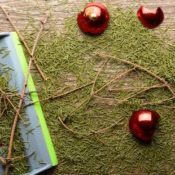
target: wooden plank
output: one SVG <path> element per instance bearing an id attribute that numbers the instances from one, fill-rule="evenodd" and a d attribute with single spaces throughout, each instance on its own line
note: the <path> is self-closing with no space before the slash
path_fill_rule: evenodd
<path id="1" fill-rule="evenodd" d="M 36 21 L 41 20 L 39 19 L 43 16 L 42 15 L 47 9 L 51 9 L 55 18 L 54 20 L 55 20 L 57 24 L 57 28 L 60 29 L 63 25 L 64 18 L 82 9 L 84 5 L 87 1 L 83 0 L 51 0 L 47 1 L 43 0 L 19 0 L 21 1 L 15 0 L 1 0 L 0 5 L 4 5 L 7 9 L 18 27 L 22 30 L 23 30 L 26 25 L 27 24 L 30 17 L 36 19 Z M 102 0 L 98 2 L 105 2 L 113 5 L 119 7 L 125 8 L 130 7 L 134 8 L 135 11 L 137 11 L 138 7 L 142 4 L 148 7 L 149 8 L 154 8 L 158 6 L 162 7 L 165 13 L 165 19 L 163 25 L 160 27 L 164 28 L 168 28 L 168 31 L 171 37 L 171 38 L 175 39 L 175 5 L 175 1 L 173 0 L 157 0 L 151 1 L 153 0 L 147 0 L 146 2 L 142 3 L 140 1 L 128 0 Z M 0 14 L 0 31 L 10 31 L 12 30 L 8 22 L 4 17 L 4 16 L 1 11 Z"/>

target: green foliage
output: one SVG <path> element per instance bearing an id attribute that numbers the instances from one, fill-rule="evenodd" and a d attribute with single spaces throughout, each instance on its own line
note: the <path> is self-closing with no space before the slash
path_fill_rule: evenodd
<path id="1" fill-rule="evenodd" d="M 151 174 L 149 175 L 158 174 L 167 175 L 175 173 L 175 145 L 174 141 L 175 131 L 175 110 L 172 108 L 174 104 L 173 100 L 161 105 L 149 105 L 143 106 L 143 103 L 156 102 L 171 97 L 170 92 L 165 88 L 152 89 L 130 99 L 126 103 L 118 104 L 115 102 L 126 98 L 138 92 L 138 90 L 132 91 L 113 92 L 109 89 L 129 87 L 148 87 L 160 83 L 157 79 L 142 71 L 136 70 L 120 80 L 115 81 L 98 94 L 103 98 L 93 98 L 86 104 L 77 109 L 80 104 L 90 97 L 91 87 L 87 87 L 82 90 L 70 94 L 65 97 L 47 102 L 42 102 L 43 109 L 60 162 L 60 164 L 53 174 L 82 174 L 87 175 L 111 174 L 122 175 Z M 173 44 L 168 44 L 168 39 L 164 31 L 158 30 L 147 30 L 142 27 L 134 13 L 131 11 L 124 11 L 120 9 L 110 9 L 111 18 L 109 26 L 105 33 L 97 37 L 92 37 L 81 33 L 78 28 L 76 22 L 76 16 L 66 20 L 64 30 L 58 34 L 52 30 L 44 34 L 40 42 L 36 52 L 37 61 L 48 78 L 47 82 L 38 82 L 39 78 L 35 75 L 35 81 L 38 87 L 38 90 L 41 100 L 55 94 L 63 93 L 87 83 L 93 81 L 99 69 L 106 58 L 102 57 L 96 54 L 105 54 L 133 62 L 138 64 L 164 79 L 173 86 L 175 83 L 175 48 Z M 142 144 L 135 140 L 128 131 L 128 121 L 133 111 L 142 108 L 150 108 L 156 110 L 161 116 L 160 125 L 156 132 L 153 142 L 149 145 Z M 124 71 L 133 67 L 111 58 L 100 74 L 94 89 L 97 90 L 110 80 Z M 102 133 L 96 134 L 89 134 L 93 132 L 110 126 L 114 126 Z M 59 120 L 60 116 L 64 123 L 76 133 L 71 132 L 64 127 Z M 30 34 L 27 38 L 30 43 L 34 42 Z"/>

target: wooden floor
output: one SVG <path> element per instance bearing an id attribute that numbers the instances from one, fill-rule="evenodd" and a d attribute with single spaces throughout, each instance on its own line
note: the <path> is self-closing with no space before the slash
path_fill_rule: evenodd
<path id="1" fill-rule="evenodd" d="M 21 30 L 23 30 L 27 23 L 29 18 L 31 17 L 37 20 L 36 21 L 36 22 L 42 17 L 44 12 L 48 9 L 52 11 L 55 18 L 54 20 L 56 21 L 59 30 L 62 27 L 64 18 L 69 15 L 70 15 L 75 12 L 81 10 L 87 0 L 48 0 L 50 1 L 44 0 L 1 0 L 0 5 L 2 5 L 6 7 L 16 24 Z M 133 7 L 136 11 L 141 4 L 142 4 L 149 8 L 153 8 L 158 6 L 162 7 L 165 13 L 165 19 L 163 24 L 161 27 L 163 28 L 168 27 L 168 31 L 171 37 L 171 38 L 175 39 L 175 0 L 146 0 L 142 1 L 138 0 L 102 0 L 98 2 L 104 2 L 109 3 L 115 6 L 124 8 L 129 7 Z M 10 27 L 10 26 L 1 11 L 0 14 L 0 31 L 9 31 L 13 30 Z"/>
<path id="2" fill-rule="evenodd" d="M 29 18 L 35 19 L 37 25 L 39 24 L 39 20 L 43 17 L 45 12 L 49 10 L 54 13 L 53 14 L 54 18 L 51 19 L 58 24 L 57 25 L 58 30 L 62 29 L 63 25 L 64 18 L 76 12 L 81 10 L 84 6 L 85 2 L 87 2 L 87 0 L 0 0 L 0 5 L 3 5 L 9 13 L 16 25 L 20 30 L 24 30 L 24 29 L 28 23 Z M 106 2 L 111 4 L 115 6 L 124 8 L 131 7 L 132 7 L 136 12 L 139 7 L 142 4 L 149 8 L 154 8 L 160 6 L 163 10 L 165 14 L 165 18 L 164 23 L 160 26 L 163 28 L 168 28 L 168 32 L 170 36 L 174 41 L 175 39 L 175 0 L 143 0 L 146 2 L 144 3 L 140 3 L 144 1 L 134 0 L 109 0 L 103 1 L 102 0 L 98 2 Z M 12 31 L 12 29 L 1 10 L 0 13 L 0 32 L 8 31 Z"/>

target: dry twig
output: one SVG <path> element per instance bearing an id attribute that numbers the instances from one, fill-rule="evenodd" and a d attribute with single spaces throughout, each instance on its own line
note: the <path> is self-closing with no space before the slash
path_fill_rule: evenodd
<path id="1" fill-rule="evenodd" d="M 156 105 L 160 105 L 163 104 L 167 102 L 169 102 L 175 99 L 175 97 L 171 97 L 169 98 L 155 102 L 150 102 L 144 103 L 142 104 L 143 106 L 150 105 L 154 105 L 152 106 Z"/>
<path id="2" fill-rule="evenodd" d="M 0 91 L 4 98 L 7 100 L 14 110 L 15 112 L 17 109 L 15 106 L 6 93 L 7 92 L 4 92 L 0 87 Z M 19 113 L 19 117 L 22 121 L 23 120 L 20 114 Z"/>
<path id="3" fill-rule="evenodd" d="M 18 35 L 20 39 L 27 51 L 30 57 L 33 57 L 32 51 L 30 49 L 22 34 L 20 33 L 17 27 L 16 27 L 8 13 L 3 6 L 0 6 L 0 7 L 8 20 L 11 25 Z M 33 61 L 36 68 L 38 72 L 43 80 L 47 80 L 47 79 L 41 69 L 37 63 L 35 59 L 32 59 L 35 61 Z"/>
<path id="4" fill-rule="evenodd" d="M 26 105 L 24 106 L 27 107 L 36 103 L 39 102 L 47 101 L 52 100 L 63 98 L 66 96 L 71 94 L 82 89 L 87 87 L 93 84 L 95 82 L 91 82 L 89 83 L 88 83 L 79 87 L 64 93 L 57 95 L 52 96 L 44 99 L 42 99 L 38 101 L 33 102 Z"/>
<path id="5" fill-rule="evenodd" d="M 96 131 L 93 131 L 89 133 L 80 133 L 76 131 L 75 131 L 67 126 L 63 121 L 61 118 L 62 117 L 58 117 L 59 120 L 63 127 L 69 131 L 70 132 L 74 134 L 74 135 L 87 136 L 88 136 L 96 134 L 100 134 L 104 133 L 109 130 L 113 128 L 119 124 L 123 119 L 123 118 L 120 119 L 116 122 L 108 127 L 100 129 Z"/>
<path id="6" fill-rule="evenodd" d="M 71 115 L 76 112 L 80 109 L 81 109 L 81 108 L 83 105 L 87 105 L 91 100 L 93 98 L 95 94 L 94 90 L 96 82 L 97 82 L 98 78 L 100 75 L 103 69 L 108 62 L 109 60 L 108 58 L 102 65 L 102 66 L 97 73 L 93 82 L 92 89 L 91 87 L 91 92 L 87 99 L 83 100 L 83 102 L 81 102 L 81 104 L 77 107 L 76 108 L 76 109 L 72 111 L 69 115 Z"/>
<path id="7" fill-rule="evenodd" d="M 62 117 L 58 117 L 59 121 L 61 122 L 62 126 L 70 132 L 74 134 L 82 135 L 82 134 L 75 131 L 71 129 L 65 124 L 61 118 Z"/>
<path id="8" fill-rule="evenodd" d="M 32 54 L 29 61 L 29 64 L 26 76 L 24 82 L 22 90 L 20 96 L 20 98 L 18 106 L 16 110 L 16 115 L 15 115 L 11 131 L 9 144 L 8 149 L 7 161 L 8 163 L 5 168 L 5 175 L 8 175 L 10 166 L 10 164 L 12 156 L 13 145 L 15 132 L 19 117 L 20 113 L 23 103 L 25 95 L 25 94 L 28 80 L 30 76 L 30 74 L 31 68 L 34 60 L 34 56 L 35 50 L 41 34 L 44 28 L 44 24 L 46 23 L 48 16 L 46 16 L 45 21 L 42 21 L 41 24 L 40 29 L 38 33 L 35 41 L 33 47 L 32 51 L 31 55 Z"/>
<path id="9" fill-rule="evenodd" d="M 94 94 L 97 94 L 101 91 L 106 87 L 115 81 L 125 76 L 134 70 L 136 69 L 134 68 L 130 68 L 132 69 L 127 70 L 124 72 L 118 75 L 113 79 L 108 82 L 96 91 L 95 90 Z"/>
<path id="10" fill-rule="evenodd" d="M 142 66 L 127 60 L 119 58 L 114 56 L 109 56 L 111 55 L 97 53 L 96 55 L 100 56 L 101 57 L 107 58 L 111 58 L 119 61 L 125 64 L 133 66 L 137 69 L 138 69 L 147 73 L 161 82 L 165 85 L 166 85 L 167 89 L 169 90 L 173 97 L 174 95 L 175 97 L 175 93 L 171 87 L 171 85 L 164 79 L 160 77 L 154 73 L 147 69 L 143 67 Z"/>
<path id="11" fill-rule="evenodd" d="M 120 118 L 117 122 L 113 122 L 115 123 L 105 128 L 103 128 L 93 132 L 92 133 L 96 134 L 100 134 L 104 133 L 109 130 L 113 128 L 119 124 L 123 119 L 124 118 Z"/>
<path id="12" fill-rule="evenodd" d="M 165 87 L 164 85 L 153 85 L 155 86 L 151 86 L 137 92 L 137 93 L 130 96 L 118 102 L 117 105 L 122 104 L 122 103 L 127 101 L 132 98 L 134 98 L 134 97 L 143 93 L 152 89 L 158 88 Z"/>
<path id="13" fill-rule="evenodd" d="M 103 69 L 106 64 L 108 63 L 109 59 L 107 59 L 103 64 L 102 66 L 97 73 L 91 90 L 91 95 L 95 94 L 94 93 L 94 89 L 99 76 Z"/>
<path id="14" fill-rule="evenodd" d="M 139 87 L 127 87 L 119 88 L 109 89 L 110 92 L 114 92 L 127 91 L 134 91 L 140 89 L 138 90 L 150 88 L 146 86 L 141 86 Z M 166 85 L 157 85 L 157 88 L 162 87 L 166 87 Z M 155 85 L 154 87 L 156 88 Z"/>

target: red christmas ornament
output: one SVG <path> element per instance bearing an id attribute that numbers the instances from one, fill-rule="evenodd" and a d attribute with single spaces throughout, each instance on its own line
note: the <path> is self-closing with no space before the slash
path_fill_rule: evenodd
<path id="1" fill-rule="evenodd" d="M 93 35 L 98 35 L 104 32 L 108 25 L 108 24 L 110 17 L 107 9 L 103 4 L 95 2 L 91 3 L 88 3 L 85 8 L 84 11 L 79 13 L 77 19 L 77 21 L 78 25 L 82 32 Z"/>
<path id="2" fill-rule="evenodd" d="M 142 110 L 134 111 L 129 121 L 129 128 L 131 133 L 137 138 L 141 141 L 146 142 L 150 142 L 152 140 L 158 121 L 158 120 L 160 117 L 158 113 L 154 111 L 146 109 Z"/>
<path id="3" fill-rule="evenodd" d="M 161 8 L 159 6 L 158 8 L 154 10 L 150 10 L 142 6 L 141 6 L 138 11 L 137 14 L 138 17 L 143 26 L 149 29 L 153 29 L 157 27 L 163 22 L 164 18 L 164 14 Z"/>

